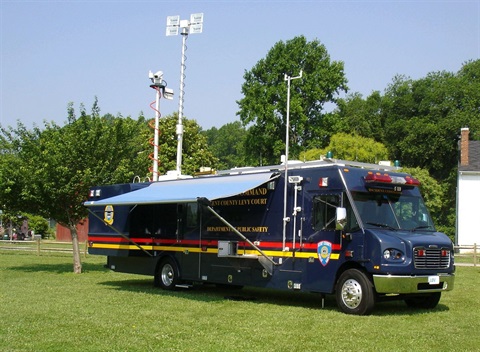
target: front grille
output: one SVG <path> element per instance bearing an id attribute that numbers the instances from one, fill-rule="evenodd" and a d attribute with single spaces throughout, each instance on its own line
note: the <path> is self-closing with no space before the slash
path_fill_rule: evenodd
<path id="1" fill-rule="evenodd" d="M 442 269 L 450 267 L 450 252 L 451 251 L 447 250 L 447 255 L 442 256 L 442 252 L 444 253 L 446 249 L 434 249 L 414 248 L 414 260 L 415 268 L 420 269 Z"/>

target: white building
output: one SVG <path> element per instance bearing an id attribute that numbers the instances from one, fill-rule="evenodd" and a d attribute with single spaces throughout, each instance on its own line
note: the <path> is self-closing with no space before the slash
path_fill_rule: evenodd
<path id="1" fill-rule="evenodd" d="M 473 141 L 469 140 L 469 128 L 461 128 L 460 151 L 460 158 L 458 167 L 457 190 L 456 244 L 461 246 L 464 245 L 472 245 L 475 243 L 480 247 L 480 228 L 479 224 L 480 210 L 480 141 Z"/>

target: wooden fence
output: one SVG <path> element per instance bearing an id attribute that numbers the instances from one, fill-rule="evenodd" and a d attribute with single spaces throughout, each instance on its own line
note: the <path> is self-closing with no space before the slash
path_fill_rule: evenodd
<path id="1" fill-rule="evenodd" d="M 32 240 L 28 241 L 6 240 L 0 240 L 0 250 L 17 250 L 35 252 L 38 256 L 42 253 L 50 253 L 54 252 L 65 253 L 73 253 L 72 242 L 60 242 L 52 240 Z M 79 246 L 85 257 L 87 256 L 88 252 L 87 242 L 80 242 Z"/>
<path id="2" fill-rule="evenodd" d="M 475 242 L 473 245 L 454 246 L 455 252 L 456 264 L 462 265 L 463 264 L 471 264 L 473 261 L 473 266 L 477 267 L 478 263 L 478 246 Z"/>

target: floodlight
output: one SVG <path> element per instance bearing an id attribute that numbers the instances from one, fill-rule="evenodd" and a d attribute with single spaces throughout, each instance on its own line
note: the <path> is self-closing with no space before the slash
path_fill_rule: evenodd
<path id="1" fill-rule="evenodd" d="M 197 13 L 195 14 L 191 14 L 190 18 L 190 22 L 193 24 L 196 24 L 203 23 L 203 13 Z"/>
<path id="2" fill-rule="evenodd" d="M 180 22 L 180 16 L 178 15 L 174 16 L 167 16 L 167 26 L 179 26 Z"/>
<path id="3" fill-rule="evenodd" d="M 166 28 L 166 36 L 174 36 L 178 35 L 179 27 L 175 27 L 171 26 Z"/>
<path id="4" fill-rule="evenodd" d="M 191 24 L 190 27 L 190 34 L 198 34 L 202 33 L 203 28 L 203 24 L 201 23 L 197 24 Z"/>
<path id="5" fill-rule="evenodd" d="M 178 35 L 178 30 L 180 23 L 180 16 L 176 15 L 178 16 L 167 16 L 167 23 L 166 32 L 166 36 L 171 36 Z"/>
<path id="6" fill-rule="evenodd" d="M 165 87 L 163 94 L 164 98 L 168 100 L 173 100 L 174 93 L 173 90 L 174 89 L 168 88 Z"/>

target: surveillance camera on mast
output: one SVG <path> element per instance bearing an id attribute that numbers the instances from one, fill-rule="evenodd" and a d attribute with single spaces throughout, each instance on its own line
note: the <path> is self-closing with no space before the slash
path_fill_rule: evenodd
<path id="1" fill-rule="evenodd" d="M 151 80 L 153 84 L 153 86 L 164 88 L 166 85 L 166 83 L 163 79 L 163 73 L 162 71 L 158 71 L 155 73 L 154 73 L 151 71 L 149 71 L 149 77 Z"/>

